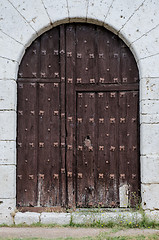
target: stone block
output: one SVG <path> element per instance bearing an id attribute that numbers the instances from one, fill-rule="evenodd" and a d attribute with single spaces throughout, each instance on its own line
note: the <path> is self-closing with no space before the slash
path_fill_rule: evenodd
<path id="1" fill-rule="evenodd" d="M 141 182 L 144 183 L 159 183 L 159 155 L 148 155 L 146 156 L 142 156 L 140 157 L 141 161 Z"/>
<path id="2" fill-rule="evenodd" d="M 117 33 L 124 25 L 140 5 L 142 4 L 143 0 L 134 0 L 136 1 L 126 0 L 128 1 L 123 0 L 117 1 L 119 0 L 114 0 L 111 5 L 106 18 L 105 21 L 106 24 L 110 26 L 111 26 L 114 30 L 115 28 Z"/>
<path id="3" fill-rule="evenodd" d="M 140 117 L 140 123 L 143 124 L 159 124 L 159 114 L 141 114 Z"/>
<path id="4" fill-rule="evenodd" d="M 159 210 L 154 211 L 146 210 L 145 213 L 146 217 L 148 217 L 148 219 L 152 221 L 159 222 Z"/>
<path id="5" fill-rule="evenodd" d="M 46 9 L 46 11 L 47 11 L 52 23 L 55 25 L 60 22 L 63 23 L 68 22 L 69 20 L 68 12 L 67 1 L 65 0 L 53 0 L 55 1 L 49 0 L 43 0 L 44 5 Z"/>
<path id="6" fill-rule="evenodd" d="M 16 141 L 0 141 L 0 165 L 5 164 L 5 165 L 8 164 L 16 164 Z"/>
<path id="7" fill-rule="evenodd" d="M 0 214 L 5 214 L 5 213 L 9 214 L 13 214 L 15 212 L 16 206 L 16 199 L 14 198 L 12 199 L 0 199 Z"/>
<path id="8" fill-rule="evenodd" d="M 0 111 L 0 140 L 16 140 L 16 112 L 14 111 Z"/>
<path id="9" fill-rule="evenodd" d="M 0 165 L 0 198 L 4 199 L 9 198 L 15 198 L 16 194 L 16 166 L 12 165 Z"/>
<path id="10" fill-rule="evenodd" d="M 143 99 L 150 100 L 159 100 L 159 78 L 142 78 L 140 81 L 140 99 L 145 100 Z"/>
<path id="11" fill-rule="evenodd" d="M 17 74 L 19 65 L 18 62 L 13 61 L 15 60 L 10 60 L 3 58 L 0 57 L 0 80 L 2 80 L 7 79 L 5 80 L 15 79 L 17 78 Z"/>
<path id="12" fill-rule="evenodd" d="M 5 0 L 1 0 L 0 5 L 1 12 L 0 13 L 0 20 L 1 18 L 0 24 L 0 28 L 3 32 L 7 34 L 11 37 L 24 45 L 29 42 L 29 39 L 36 35 L 36 33 L 35 31 L 27 21 L 21 15 L 14 7 L 10 2 Z"/>
<path id="13" fill-rule="evenodd" d="M 141 124 L 140 130 L 141 138 L 140 143 L 141 155 L 149 155 L 154 154 L 158 155 L 159 153 L 159 149 L 158 145 L 159 141 L 159 124 Z"/>
<path id="14" fill-rule="evenodd" d="M 150 115 L 155 114 L 159 114 L 159 100 L 154 99 L 156 100 L 150 99 L 152 100 L 142 100 L 140 103 L 140 113 L 143 114 L 148 114 Z"/>
<path id="15" fill-rule="evenodd" d="M 0 91 L 0 110 L 7 110 L 5 109 L 12 110 L 16 110 L 16 101 L 17 97 L 16 96 L 17 90 L 17 86 L 15 81 L 13 80 L 0 80 L 0 89 L 2 89 L 2 91 Z"/>
<path id="16" fill-rule="evenodd" d="M 159 78 L 159 70 L 158 65 L 159 59 L 159 55 L 155 55 L 153 56 L 139 60 L 138 64 L 139 66 L 140 72 L 140 76 L 141 80 L 143 78 Z"/>
<path id="17" fill-rule="evenodd" d="M 0 224 L 3 224 L 12 225 L 14 222 L 13 218 L 10 213 L 0 213 Z"/>
<path id="18" fill-rule="evenodd" d="M 125 36 L 126 40 L 128 38 L 130 43 L 131 43 L 138 39 L 143 35 L 151 30 L 158 25 L 158 16 L 159 2 L 155 0 L 150 1 L 148 0 L 147 0 L 142 3 L 141 3 L 140 7 L 138 7 L 132 16 L 131 15 L 126 23 L 120 31 L 120 35 L 121 35 Z"/>
<path id="19" fill-rule="evenodd" d="M 50 20 L 47 13 L 42 1 L 36 0 L 23 1 L 19 0 L 10 0 L 10 1 L 13 5 L 22 15 L 32 27 L 39 34 L 40 34 L 45 31 L 49 28 L 51 27 Z"/>
<path id="20" fill-rule="evenodd" d="M 1 51 L 0 52 L 0 56 L 6 58 L 11 59 L 16 61 L 20 58 L 18 57 L 23 54 L 24 50 L 24 46 L 18 42 L 7 35 L 0 31 L 0 47 Z"/>
<path id="21" fill-rule="evenodd" d="M 139 59 L 151 56 L 157 54 L 155 53 L 159 53 L 159 26 L 155 28 L 134 42 L 132 44 L 130 47 L 131 49 L 135 49 L 137 59 Z"/>
<path id="22" fill-rule="evenodd" d="M 40 220 L 40 213 L 30 212 L 20 213 L 22 212 L 17 212 L 15 215 L 14 220 L 16 225 L 19 224 L 25 224 L 30 225 L 36 223 L 38 223 Z"/>
<path id="23" fill-rule="evenodd" d="M 81 21 L 86 21 L 87 12 L 88 6 L 88 1 L 86 0 L 81 1 L 77 0 L 68 0 L 68 8 L 70 21 L 75 21 L 76 18 L 81 19 Z"/>
<path id="24" fill-rule="evenodd" d="M 70 223 L 71 218 L 71 214 L 69 213 L 47 213 L 43 212 L 40 217 L 41 222 L 40 220 L 40 222 L 43 224 L 50 224 L 65 225 Z"/>
<path id="25" fill-rule="evenodd" d="M 143 209 L 147 210 L 151 209 L 149 210 L 158 210 L 159 208 L 159 184 L 141 184 L 142 203 L 142 205 Z"/>
<path id="26" fill-rule="evenodd" d="M 103 25 L 103 23 L 106 17 L 112 2 L 112 0 L 106 0 L 102 1 L 90 0 L 89 2 L 87 14 L 87 22 L 96 23 L 100 21 L 101 21 L 100 25 Z"/>

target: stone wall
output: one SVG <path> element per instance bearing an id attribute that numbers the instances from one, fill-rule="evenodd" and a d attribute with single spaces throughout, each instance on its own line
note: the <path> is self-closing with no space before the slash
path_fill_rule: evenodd
<path id="1" fill-rule="evenodd" d="M 131 49 L 136 59 L 138 65 L 140 76 L 140 130 L 141 138 L 140 143 L 141 165 L 142 207 L 154 216 L 159 208 L 159 131 L 159 10 L 159 0 L 100 0 L 22 0 L 1 0 L 0 3 L 0 96 L 0 223 L 12 223 L 13 221 L 11 214 L 15 211 L 16 189 L 16 106 L 17 102 L 16 93 L 16 83 L 18 67 L 26 48 L 42 33 L 59 24 L 69 22 L 87 22 L 102 25 L 121 37 Z"/>

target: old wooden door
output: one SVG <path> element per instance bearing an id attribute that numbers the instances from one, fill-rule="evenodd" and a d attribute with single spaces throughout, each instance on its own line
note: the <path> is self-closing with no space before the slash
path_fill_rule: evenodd
<path id="1" fill-rule="evenodd" d="M 139 181 L 139 164 L 138 93 L 138 70 L 133 55 L 124 43 L 117 36 L 105 29 L 96 25 L 75 23 L 58 26 L 40 36 L 27 50 L 20 65 L 18 77 L 18 102 L 17 171 L 17 206 L 43 207 L 62 206 L 93 207 L 97 206 L 108 207 L 122 207 L 133 206 L 138 199 L 140 186 Z"/>

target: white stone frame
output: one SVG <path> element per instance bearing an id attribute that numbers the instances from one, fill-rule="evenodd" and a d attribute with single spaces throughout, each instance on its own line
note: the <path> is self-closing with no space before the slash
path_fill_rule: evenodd
<path id="1" fill-rule="evenodd" d="M 118 35 L 129 47 L 134 55 L 139 68 L 140 80 L 140 143 L 141 185 L 142 205 L 145 210 L 152 211 L 154 215 L 159 208 L 159 131 L 159 33 L 159 0 L 150 0 L 104 0 L 99 2 L 99 0 L 34 0 L 0 0 L 0 102 L 0 224 L 5 223 L 9 224 L 13 222 L 11 215 L 13 215 L 16 207 L 16 119 L 17 91 L 16 84 L 18 68 L 26 48 L 40 35 L 51 28 L 62 23 L 75 22 L 86 22 L 101 25 Z"/>

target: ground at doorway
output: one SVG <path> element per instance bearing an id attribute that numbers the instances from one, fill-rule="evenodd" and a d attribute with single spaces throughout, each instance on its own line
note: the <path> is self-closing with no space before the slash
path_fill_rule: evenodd
<path id="1" fill-rule="evenodd" d="M 0 230 L 0 239 L 34 239 L 61 239 L 73 240 L 77 239 L 86 240 L 92 240 L 96 239 L 101 240 L 125 240 L 129 239 L 134 240 L 134 239 L 141 240 L 145 239 L 147 240 L 151 240 L 153 239 L 158 240 L 159 238 L 159 230 L 157 229 L 125 229 L 123 228 L 122 230 L 116 227 L 117 228 L 83 228 L 61 227 L 48 228 L 32 227 L 25 227 L 21 228 L 11 227 L 1 227 Z"/>

